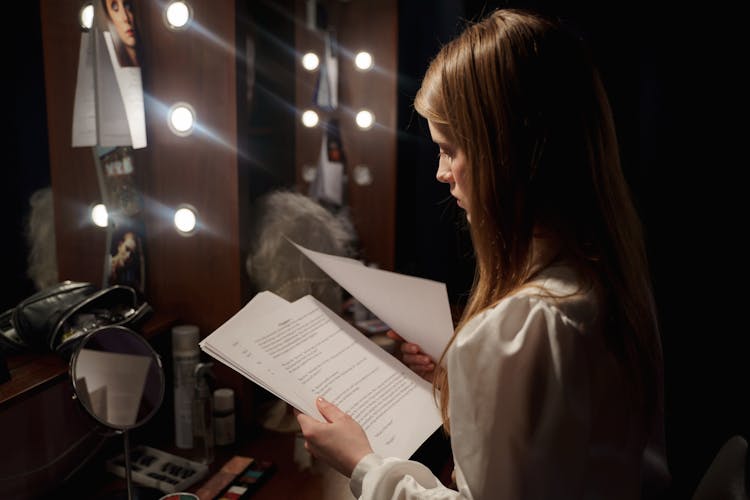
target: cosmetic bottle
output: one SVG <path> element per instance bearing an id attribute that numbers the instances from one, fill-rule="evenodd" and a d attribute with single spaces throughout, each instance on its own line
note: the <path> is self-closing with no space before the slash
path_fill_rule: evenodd
<path id="1" fill-rule="evenodd" d="M 194 459 L 199 462 L 209 464 L 213 462 L 214 456 L 214 444 L 213 411 L 212 397 L 209 383 L 209 379 L 214 377 L 211 371 L 213 363 L 198 363 L 195 368 L 195 388 L 192 417 L 193 429 Z"/>
<path id="2" fill-rule="evenodd" d="M 234 392 L 231 388 L 222 388 L 214 391 L 213 400 L 214 430 L 215 444 L 221 446 L 233 444 L 235 440 L 235 415 Z"/>
<path id="3" fill-rule="evenodd" d="M 200 359 L 199 340 L 199 328 L 194 325 L 179 325 L 172 328 L 172 351 L 174 382 L 174 412 L 175 444 L 178 449 L 191 449 L 193 445 L 192 407 L 195 389 L 194 370 Z"/>

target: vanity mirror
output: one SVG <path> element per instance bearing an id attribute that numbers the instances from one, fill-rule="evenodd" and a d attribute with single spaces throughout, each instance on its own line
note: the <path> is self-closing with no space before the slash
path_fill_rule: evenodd
<path id="1" fill-rule="evenodd" d="M 128 499 L 151 498 L 153 492 L 133 488 L 131 476 L 129 430 L 143 425 L 157 412 L 163 400 L 165 388 L 165 377 L 160 357 L 148 342 L 133 330 L 119 326 L 102 327 L 90 333 L 79 344 L 70 359 L 69 372 L 76 397 L 88 414 L 100 424 L 123 435 L 125 464 Z"/>

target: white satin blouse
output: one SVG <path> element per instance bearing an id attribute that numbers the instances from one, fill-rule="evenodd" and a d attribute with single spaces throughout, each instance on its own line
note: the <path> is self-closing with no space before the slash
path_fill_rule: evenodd
<path id="1" fill-rule="evenodd" d="M 458 491 L 447 488 L 421 463 L 369 455 L 363 458 L 353 472 L 349 487 L 357 498 L 369 500 L 405 499 L 635 499 L 641 496 L 642 468 L 645 456 L 666 474 L 663 452 L 663 427 L 645 430 L 640 415 L 632 415 L 626 403 L 627 380 L 614 358 L 605 348 L 601 333 L 594 322 L 598 302 L 593 291 L 581 290 L 572 269 L 558 265 L 542 271 L 533 286 L 502 300 L 494 307 L 476 316 L 462 328 L 447 356 L 451 441 Z M 644 454 L 648 441 L 657 445 Z"/>

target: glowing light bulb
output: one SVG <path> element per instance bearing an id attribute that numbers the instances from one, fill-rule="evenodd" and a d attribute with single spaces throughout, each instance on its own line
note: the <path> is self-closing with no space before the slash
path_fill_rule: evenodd
<path id="1" fill-rule="evenodd" d="M 302 115 L 302 121 L 303 125 L 309 128 L 315 127 L 319 121 L 319 116 L 315 111 L 311 110 L 306 110 Z"/>
<path id="2" fill-rule="evenodd" d="M 80 23 L 81 27 L 87 30 L 91 29 L 92 25 L 93 25 L 94 9 L 93 5 L 91 3 L 87 3 L 81 8 L 80 13 Z"/>
<path id="3" fill-rule="evenodd" d="M 302 63 L 303 67 L 309 71 L 313 71 L 318 68 L 320 62 L 318 57 L 315 53 L 309 52 L 302 57 Z"/>
<path id="4" fill-rule="evenodd" d="M 354 182 L 358 185 L 362 186 L 366 186 L 372 184 L 373 180 L 373 176 L 370 169 L 367 165 L 361 164 L 354 167 L 353 172 L 353 176 Z"/>
<path id="5" fill-rule="evenodd" d="M 361 110 L 356 114 L 355 120 L 358 126 L 362 129 L 368 129 L 372 127 L 375 121 L 375 117 L 370 111 L 366 110 Z"/>
<path id="6" fill-rule="evenodd" d="M 191 134 L 194 126 L 195 118 L 195 114 L 191 106 L 186 103 L 178 103 L 173 105 L 168 114 L 168 121 L 171 131 L 177 135 L 186 136 Z"/>
<path id="7" fill-rule="evenodd" d="M 317 166 L 311 165 L 304 165 L 302 172 L 302 177 L 304 181 L 308 183 L 312 183 L 315 179 L 317 175 Z"/>
<path id="8" fill-rule="evenodd" d="M 92 207 L 91 214 L 91 218 L 94 224 L 99 227 L 108 227 L 108 213 L 105 205 L 101 204 L 97 204 Z"/>
<path id="9" fill-rule="evenodd" d="M 355 64 L 358 69 L 365 71 L 371 69 L 373 65 L 373 59 L 371 53 L 364 51 L 360 51 L 355 57 Z"/>
<path id="10" fill-rule="evenodd" d="M 174 224 L 180 234 L 189 235 L 194 232 L 197 224 L 197 218 L 195 210 L 187 206 L 182 206 L 176 210 L 174 216 Z"/>
<path id="11" fill-rule="evenodd" d="M 165 11 L 165 17 L 167 24 L 167 26 L 173 29 L 180 29 L 185 28 L 192 16 L 190 7 L 185 2 L 177 0 L 168 5 Z"/>

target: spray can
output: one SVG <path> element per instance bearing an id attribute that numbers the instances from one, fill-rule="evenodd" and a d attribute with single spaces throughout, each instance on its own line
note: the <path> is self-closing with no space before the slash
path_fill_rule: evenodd
<path id="1" fill-rule="evenodd" d="M 192 409 L 195 387 L 195 368 L 200 359 L 200 352 L 198 344 L 199 338 L 199 328 L 194 325 L 179 325 L 172 328 L 172 350 L 174 373 L 174 410 L 175 432 L 175 445 L 182 449 L 189 449 L 193 447 Z"/>
<path id="2" fill-rule="evenodd" d="M 213 462 L 214 456 L 214 442 L 213 411 L 212 396 L 209 383 L 209 378 L 214 378 L 211 370 L 213 363 L 198 363 L 195 368 L 195 394 L 193 402 L 193 434 L 194 452 L 195 460 L 202 463 L 209 464 Z"/>

